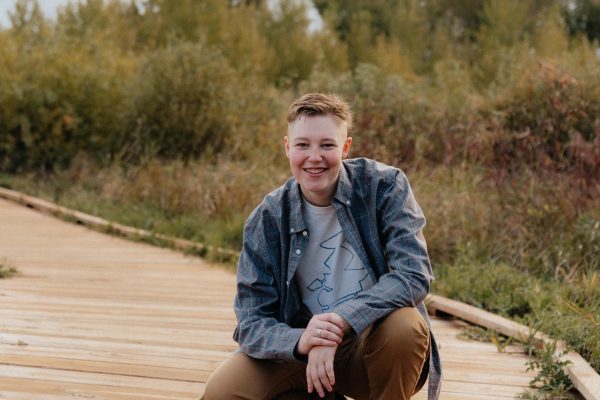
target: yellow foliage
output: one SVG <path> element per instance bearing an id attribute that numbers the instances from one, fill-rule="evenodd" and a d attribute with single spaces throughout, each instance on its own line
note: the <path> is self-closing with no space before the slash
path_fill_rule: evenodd
<path id="1" fill-rule="evenodd" d="M 546 59 L 559 59 L 567 56 L 568 46 L 568 40 L 565 25 L 560 13 L 558 5 L 549 8 L 542 13 L 536 21 L 535 27 L 532 40 L 535 49 L 539 57 Z"/>
<path id="2" fill-rule="evenodd" d="M 416 80 L 417 76 L 411 65 L 409 52 L 402 46 L 397 38 L 393 38 L 388 41 L 383 36 L 379 36 L 376 41 L 373 62 L 380 67 L 384 73 L 392 75 L 398 75 L 409 80 Z"/>

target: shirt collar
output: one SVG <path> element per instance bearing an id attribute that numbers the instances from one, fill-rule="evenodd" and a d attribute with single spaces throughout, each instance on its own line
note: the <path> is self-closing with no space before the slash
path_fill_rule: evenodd
<path id="1" fill-rule="evenodd" d="M 302 232 L 306 229 L 305 221 L 302 215 L 302 200 L 300 187 L 297 181 L 293 178 L 289 194 L 290 213 L 289 222 L 290 220 L 289 232 L 290 234 Z M 346 169 L 347 167 L 343 161 L 340 170 L 336 191 L 333 198 L 345 206 L 351 206 L 350 200 L 352 196 L 352 186 Z"/>
<path id="2" fill-rule="evenodd" d="M 353 191 L 351 182 L 349 178 L 348 173 L 345 169 L 349 168 L 343 160 L 341 169 L 340 167 L 340 172 L 336 191 L 334 195 L 334 199 L 347 206 L 351 205 L 350 199 L 351 201 Z"/>
<path id="3" fill-rule="evenodd" d="M 289 194 L 290 213 L 289 222 L 290 220 L 289 233 L 292 234 L 297 233 L 302 231 L 306 229 L 304 219 L 302 215 L 302 200 L 300 187 L 296 179 L 293 178 L 291 188 Z"/>

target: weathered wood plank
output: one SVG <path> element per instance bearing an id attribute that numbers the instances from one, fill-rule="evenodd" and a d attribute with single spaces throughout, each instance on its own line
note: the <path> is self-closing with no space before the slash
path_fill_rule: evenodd
<path id="1" fill-rule="evenodd" d="M 96 400 L 141 400 L 145 399 L 176 400 L 185 400 L 196 399 L 203 390 L 203 385 L 199 384 L 191 393 L 180 390 L 173 391 L 157 385 L 149 389 L 147 388 L 96 384 L 67 381 L 39 379 L 35 377 L 19 378 L 0 376 L 0 394 L 9 398 L 31 400 L 35 399 L 46 400 L 53 397 L 57 399 L 84 399 L 88 398 Z"/>

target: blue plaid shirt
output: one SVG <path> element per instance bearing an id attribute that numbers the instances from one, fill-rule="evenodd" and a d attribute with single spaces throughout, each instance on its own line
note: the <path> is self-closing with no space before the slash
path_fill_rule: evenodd
<path id="1" fill-rule="evenodd" d="M 332 201 L 339 222 L 348 240 L 365 266 L 369 269 L 375 285 L 331 310 L 344 318 L 358 335 L 377 320 L 402 307 L 416 307 L 429 325 L 429 319 L 423 302 L 428 294 L 433 275 L 422 230 L 425 225 L 425 218 L 414 197 L 407 178 L 401 170 L 364 158 L 343 161 L 335 195 Z M 294 354 L 295 347 L 306 325 L 312 316 L 302 302 L 295 281 L 294 274 L 307 245 L 309 233 L 301 212 L 302 202 L 299 184 L 292 176 L 284 185 L 267 195 L 262 202 L 251 214 L 245 225 L 243 246 L 237 269 L 237 293 L 234 306 L 238 324 L 233 339 L 239 343 L 241 351 L 255 358 L 299 361 Z M 435 340 L 432 333 L 429 380 L 429 400 L 438 399 L 441 377 L 441 363 Z"/>

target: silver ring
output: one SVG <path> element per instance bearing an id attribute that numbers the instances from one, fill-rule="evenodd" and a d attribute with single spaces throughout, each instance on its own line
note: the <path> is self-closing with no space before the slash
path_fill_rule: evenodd
<path id="1" fill-rule="evenodd" d="M 321 329 L 317 329 L 316 332 L 316 337 L 321 338 Z"/>

